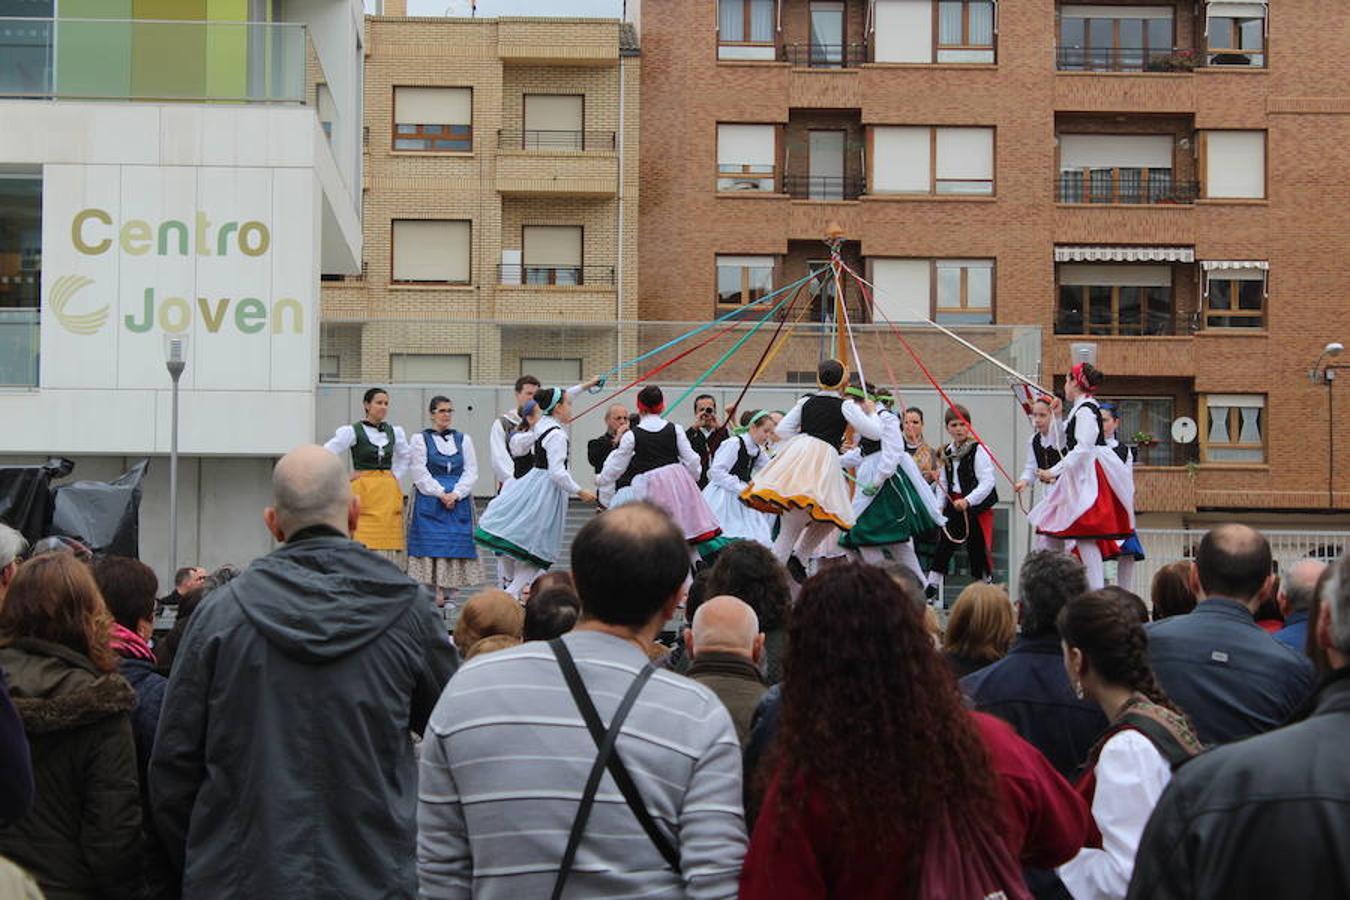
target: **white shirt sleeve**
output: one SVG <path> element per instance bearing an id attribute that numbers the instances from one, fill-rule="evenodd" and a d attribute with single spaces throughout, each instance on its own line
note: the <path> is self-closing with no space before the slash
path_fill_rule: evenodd
<path id="1" fill-rule="evenodd" d="M 775 429 L 780 443 L 800 433 L 802 409 L 807 398 L 801 398 L 784 416 Z"/>
<path id="2" fill-rule="evenodd" d="M 506 446 L 507 437 L 503 428 L 501 417 L 496 417 L 489 431 L 489 461 L 497 482 L 504 484 L 514 478 L 514 465 Z"/>
<path id="3" fill-rule="evenodd" d="M 708 483 L 739 495 L 747 484 L 731 474 L 730 470 L 736 463 L 743 438 L 739 436 L 732 436 L 720 444 L 711 461 L 708 472 Z"/>
<path id="4" fill-rule="evenodd" d="M 685 431 L 677 426 L 676 430 L 677 447 L 680 460 L 696 481 L 702 476 L 702 462 L 699 456 L 692 448 Z M 731 442 L 730 435 L 719 447 Z"/>
<path id="5" fill-rule="evenodd" d="M 845 469 L 852 469 L 857 467 L 862 463 L 863 455 L 860 447 L 856 446 L 846 452 L 839 455 L 839 465 Z"/>
<path id="6" fill-rule="evenodd" d="M 904 441 L 899 419 L 893 413 L 877 417 L 881 428 L 881 464 L 877 474 L 878 485 L 884 483 L 894 475 L 900 463 L 900 456 L 905 455 Z"/>
<path id="7" fill-rule="evenodd" d="M 476 454 L 472 440 L 469 435 L 461 433 L 460 437 L 463 460 L 463 466 L 461 474 L 457 480 L 453 490 L 457 497 L 462 500 L 470 498 L 476 483 L 478 474 Z"/>
<path id="8" fill-rule="evenodd" d="M 335 435 L 324 444 L 324 448 L 335 455 L 341 456 L 348 451 L 355 445 L 356 441 L 354 427 L 350 425 L 343 425 L 336 430 Z"/>
<path id="9" fill-rule="evenodd" d="M 979 504 L 994 490 L 996 482 L 995 469 L 991 457 L 982 444 L 974 449 L 975 456 L 974 465 L 977 482 L 974 488 L 964 495 L 972 506 Z"/>
<path id="10" fill-rule="evenodd" d="M 512 471 L 514 474 L 514 460 L 524 456 L 531 452 L 537 439 L 538 435 L 535 429 L 531 428 L 524 431 L 514 431 L 511 435 L 509 441 L 509 452 L 512 459 Z"/>
<path id="11" fill-rule="evenodd" d="M 1036 460 L 1034 449 L 1034 442 L 1037 434 L 1034 430 L 1032 436 L 1028 439 L 1025 466 L 1019 479 L 1033 485 L 1037 479 L 1038 466 Z"/>
<path id="12" fill-rule="evenodd" d="M 444 489 L 430 472 L 428 466 L 428 454 L 423 433 L 418 432 L 409 440 L 410 452 L 410 472 L 414 486 L 419 493 L 433 497 L 441 497 L 444 493 Z"/>
<path id="13" fill-rule="evenodd" d="M 1054 466 L 1048 471 L 1058 476 L 1071 461 L 1078 461 L 1091 457 L 1094 453 L 1099 431 L 1096 418 L 1087 406 L 1081 406 L 1073 415 L 1076 445 Z"/>
<path id="14" fill-rule="evenodd" d="M 850 399 L 845 399 L 841 407 L 841 411 L 849 425 L 862 437 L 872 440 L 881 440 L 882 436 L 880 421 L 875 413 L 871 414 L 866 413 L 857 402 Z"/>
<path id="15" fill-rule="evenodd" d="M 567 468 L 568 438 L 564 431 L 560 428 L 549 433 L 542 442 L 546 453 L 550 480 L 561 490 L 574 497 L 581 489 L 571 476 Z"/>
<path id="16" fill-rule="evenodd" d="M 607 457 L 600 473 L 596 478 L 596 487 L 606 487 L 615 483 L 627 469 L 633 457 L 635 449 L 635 438 L 633 432 L 630 428 L 621 437 L 618 444 Z"/>
<path id="17" fill-rule="evenodd" d="M 411 462 L 411 455 L 410 446 L 404 429 L 398 425 L 393 427 L 395 437 L 391 465 L 391 471 L 395 479 L 401 482 L 408 473 Z"/>
<path id="18" fill-rule="evenodd" d="M 1057 871 L 1075 900 L 1117 898 L 1125 896 L 1131 878 L 1136 854 L 1143 830 L 1163 790 L 1171 779 L 1170 767 L 1149 740 L 1134 730 L 1123 730 L 1106 742 L 1095 766 L 1096 786 L 1091 811 L 1103 838 L 1102 849 L 1085 848 Z"/>

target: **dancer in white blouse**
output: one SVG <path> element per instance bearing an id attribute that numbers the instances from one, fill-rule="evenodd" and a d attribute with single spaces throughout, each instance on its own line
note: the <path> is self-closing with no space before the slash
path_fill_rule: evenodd
<path id="1" fill-rule="evenodd" d="M 349 451 L 353 466 L 352 489 L 360 504 L 360 513 L 354 539 L 403 568 L 404 561 L 403 495 L 400 483 L 410 464 L 410 448 L 403 428 L 388 424 L 389 396 L 387 390 L 375 387 L 366 391 L 363 397 L 365 417 L 361 422 L 339 427 L 333 437 L 325 443 L 325 449 L 337 456 Z"/>
<path id="2" fill-rule="evenodd" d="M 469 436 L 451 428 L 453 407 L 449 398 L 437 395 L 430 402 L 431 427 L 415 434 L 410 438 L 411 472 L 415 491 L 408 529 L 408 574 L 415 580 L 432 588 L 442 606 L 456 589 L 482 583 L 483 575 L 473 537 L 473 491 L 478 472 L 474 444 Z"/>

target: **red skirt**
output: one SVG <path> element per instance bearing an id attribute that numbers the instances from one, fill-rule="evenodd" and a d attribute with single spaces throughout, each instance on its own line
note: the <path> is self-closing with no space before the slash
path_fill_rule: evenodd
<path id="1" fill-rule="evenodd" d="M 1098 460 L 1095 465 L 1097 493 L 1092 505 L 1067 529 L 1055 533 L 1041 532 L 1055 538 L 1091 538 L 1123 540 L 1131 535 L 1134 529 L 1130 514 L 1111 488 L 1101 464 Z"/>

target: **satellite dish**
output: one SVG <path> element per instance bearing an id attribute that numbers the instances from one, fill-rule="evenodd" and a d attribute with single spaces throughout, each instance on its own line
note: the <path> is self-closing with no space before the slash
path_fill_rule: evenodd
<path id="1" fill-rule="evenodd" d="M 1171 427 L 1171 434 L 1174 442 L 1181 444 L 1188 444 L 1194 441 L 1198 434 L 1198 427 L 1195 421 L 1191 418 L 1183 416 L 1174 420 Z"/>

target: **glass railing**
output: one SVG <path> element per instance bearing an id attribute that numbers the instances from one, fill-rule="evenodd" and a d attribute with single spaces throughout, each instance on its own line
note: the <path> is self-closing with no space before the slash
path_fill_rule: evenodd
<path id="1" fill-rule="evenodd" d="M 307 78 L 307 68 L 318 63 L 311 56 L 305 26 L 299 23 L 222 22 L 66 18 L 52 19 L 0 18 L 0 97 L 166 101 L 288 102 L 314 104 L 314 78 Z"/>
<path id="2" fill-rule="evenodd" d="M 34 308 L 0 308 L 0 388 L 32 388 L 38 386 L 39 360 L 39 311 Z"/>

